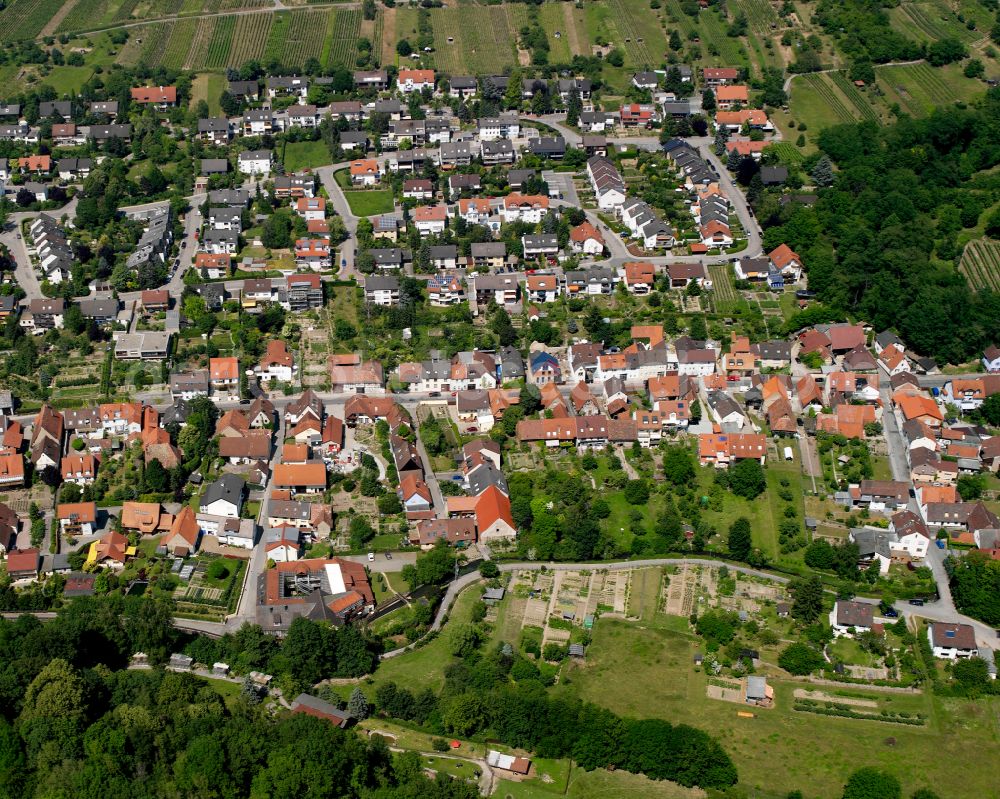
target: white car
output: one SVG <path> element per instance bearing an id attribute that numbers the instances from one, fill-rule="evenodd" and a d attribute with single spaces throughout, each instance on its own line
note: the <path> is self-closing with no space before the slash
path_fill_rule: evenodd
<path id="1" fill-rule="evenodd" d="M 375 553 L 373 552 L 369 552 L 368 555 L 368 560 L 370 561 L 374 561 L 375 559 Z"/>

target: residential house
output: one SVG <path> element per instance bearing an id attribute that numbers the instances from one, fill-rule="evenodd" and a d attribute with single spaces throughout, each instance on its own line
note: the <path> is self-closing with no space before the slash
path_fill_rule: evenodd
<path id="1" fill-rule="evenodd" d="M 829 615 L 829 621 L 835 637 L 852 637 L 857 633 L 870 631 L 874 622 L 874 604 L 838 599 Z"/>

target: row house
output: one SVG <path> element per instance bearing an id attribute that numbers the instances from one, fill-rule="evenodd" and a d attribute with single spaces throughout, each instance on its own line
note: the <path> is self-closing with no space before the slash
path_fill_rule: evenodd
<path id="1" fill-rule="evenodd" d="M 616 210 L 626 201 L 626 189 L 623 179 L 614 164 L 607 157 L 595 156 L 587 160 L 587 174 L 593 191 L 597 200 L 598 206 L 601 210 Z"/>
<path id="2" fill-rule="evenodd" d="M 601 415 L 587 416 L 532 420 L 523 420 L 517 423 L 517 438 L 519 442 L 544 442 L 546 446 L 552 448 L 564 445 L 574 445 L 581 450 L 603 450 L 610 444 L 634 442 L 638 439 L 636 424 L 634 419 L 614 419 Z"/>
<path id="3" fill-rule="evenodd" d="M 319 275 L 311 273 L 291 274 L 286 279 L 286 284 L 283 298 L 279 298 L 286 309 L 295 312 L 323 307 L 324 301 L 324 295 L 322 279 Z"/>
<path id="4" fill-rule="evenodd" d="M 280 97 L 297 97 L 300 101 L 304 101 L 308 94 L 309 80 L 306 76 L 290 75 L 292 76 L 268 76 L 265 83 L 268 98 L 273 99 Z"/>
<path id="5" fill-rule="evenodd" d="M 397 87 L 398 91 L 404 94 L 423 91 L 425 89 L 429 89 L 433 91 L 435 87 L 435 74 L 433 70 L 421 69 L 400 69 L 397 75 Z"/>
<path id="6" fill-rule="evenodd" d="M 554 234 L 534 234 L 522 236 L 522 247 L 525 260 L 540 258 L 551 260 L 557 257 L 560 250 L 558 242 L 558 236 Z"/>
<path id="7" fill-rule="evenodd" d="M 215 144 L 223 145 L 228 143 L 232 137 L 232 128 L 229 119 L 222 117 L 199 119 L 197 127 L 198 137 L 203 140 Z"/>
<path id="8" fill-rule="evenodd" d="M 503 139 L 482 141 L 481 146 L 480 153 L 482 161 L 485 166 L 493 166 L 505 164 L 513 164 L 516 159 L 516 152 L 513 145 L 509 140 Z"/>
<path id="9" fill-rule="evenodd" d="M 632 236 L 640 241 L 645 250 L 668 249 L 674 246 L 675 240 L 671 226 L 664 221 L 654 209 L 645 202 L 637 198 L 629 198 L 619 207 L 619 212 L 623 221 L 628 227 Z"/>
<path id="10" fill-rule="evenodd" d="M 605 244 L 602 234 L 587 220 L 571 229 L 569 238 L 571 249 L 575 252 L 593 256 L 599 256 L 603 254 Z"/>
<path id="11" fill-rule="evenodd" d="M 506 243 L 502 242 L 486 242 L 472 243 L 470 247 L 470 258 L 475 269 L 484 269 L 494 272 L 505 266 L 507 258 Z"/>

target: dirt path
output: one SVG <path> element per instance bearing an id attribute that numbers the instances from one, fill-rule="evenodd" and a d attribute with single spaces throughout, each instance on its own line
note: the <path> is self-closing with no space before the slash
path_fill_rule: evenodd
<path id="1" fill-rule="evenodd" d="M 77 4 L 78 0 L 69 0 L 69 2 L 64 3 L 43 28 L 38 37 L 50 36 L 54 35 L 59 26 L 65 18 L 73 9 Z"/>
<path id="2" fill-rule="evenodd" d="M 793 693 L 795 698 L 800 698 L 826 702 L 828 701 L 846 705 L 868 708 L 878 708 L 877 701 L 831 695 L 821 691 L 813 691 L 801 688 L 796 688 Z"/>
<path id="3" fill-rule="evenodd" d="M 574 4 L 565 3 L 563 6 L 565 28 L 571 53 L 575 55 L 579 54 L 581 55 L 586 54 L 582 48 L 575 22 L 573 15 L 574 8 Z"/>

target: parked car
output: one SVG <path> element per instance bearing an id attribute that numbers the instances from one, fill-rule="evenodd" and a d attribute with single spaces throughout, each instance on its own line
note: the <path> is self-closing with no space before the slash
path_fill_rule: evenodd
<path id="1" fill-rule="evenodd" d="M 392 556 L 391 552 L 386 552 L 385 554 L 385 558 L 388 560 L 392 560 Z"/>
<path id="2" fill-rule="evenodd" d="M 924 606 L 925 603 L 923 599 L 910 599 L 909 602 L 910 605 L 919 607 Z"/>
<path id="3" fill-rule="evenodd" d="M 375 553 L 373 552 L 369 552 L 367 556 L 370 562 L 375 560 Z"/>
<path id="4" fill-rule="evenodd" d="M 882 611 L 882 615 L 889 618 L 897 618 L 899 614 L 894 608 L 887 608 Z"/>

